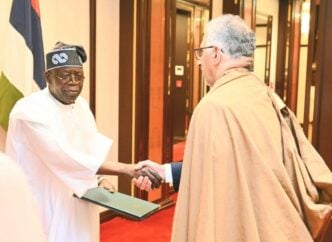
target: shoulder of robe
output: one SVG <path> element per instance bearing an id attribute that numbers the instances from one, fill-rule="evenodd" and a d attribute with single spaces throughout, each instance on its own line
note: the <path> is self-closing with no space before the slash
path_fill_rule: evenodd
<path id="1" fill-rule="evenodd" d="M 52 108 L 55 104 L 44 89 L 33 93 L 17 101 L 9 116 L 13 119 L 14 118 L 27 120 L 36 122 L 46 119 L 51 116 Z"/>

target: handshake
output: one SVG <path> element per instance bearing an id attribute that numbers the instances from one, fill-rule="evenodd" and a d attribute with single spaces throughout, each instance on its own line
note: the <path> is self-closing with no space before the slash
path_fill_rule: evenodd
<path id="1" fill-rule="evenodd" d="M 141 189 L 142 190 L 149 191 L 160 187 L 161 183 L 165 182 L 165 167 L 162 165 L 154 162 L 150 160 L 144 160 L 135 165 L 133 177 L 132 175 L 132 181 L 135 185 L 137 187 Z"/>
<path id="2" fill-rule="evenodd" d="M 150 160 L 145 160 L 140 162 L 137 164 L 127 164 L 119 162 L 118 163 L 112 162 L 105 162 L 98 171 L 97 174 L 102 175 L 98 177 L 98 186 L 109 190 L 110 191 L 115 191 L 115 189 L 111 182 L 103 175 L 127 175 L 132 181 L 136 186 L 142 190 L 149 191 L 160 187 L 161 183 L 166 182 L 173 183 L 173 172 L 169 164 L 159 164 Z"/>

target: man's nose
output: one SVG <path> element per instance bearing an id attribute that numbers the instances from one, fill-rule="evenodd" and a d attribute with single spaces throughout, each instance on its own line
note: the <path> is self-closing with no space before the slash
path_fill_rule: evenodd
<path id="1" fill-rule="evenodd" d="M 81 81 L 79 77 L 74 74 L 72 74 L 70 75 L 70 79 L 69 83 L 74 83 L 72 84 L 76 83 L 80 83 Z"/>

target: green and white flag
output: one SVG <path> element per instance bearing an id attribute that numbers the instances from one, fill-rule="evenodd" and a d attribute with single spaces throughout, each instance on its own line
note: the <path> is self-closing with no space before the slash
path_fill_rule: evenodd
<path id="1" fill-rule="evenodd" d="M 5 134 L 8 127 L 8 122 L 9 114 L 16 101 L 24 95 L 27 95 L 40 88 L 44 88 L 46 84 L 43 78 L 44 66 L 44 57 L 39 7 L 38 0 L 6 0 L 0 2 L 0 71 L 1 76 L 0 81 L 0 150 L 4 150 Z"/>

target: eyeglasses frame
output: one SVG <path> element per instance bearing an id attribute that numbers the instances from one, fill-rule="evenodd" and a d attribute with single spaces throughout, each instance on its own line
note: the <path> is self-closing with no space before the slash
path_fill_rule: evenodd
<path id="1" fill-rule="evenodd" d="M 221 52 L 224 53 L 222 49 L 216 46 L 205 46 L 207 47 L 194 48 L 194 51 L 196 59 L 199 60 L 202 58 L 203 50 L 205 49 L 212 48 L 216 48 L 220 49 Z M 198 51 L 201 51 L 201 55 L 198 55 Z"/>
<path id="2" fill-rule="evenodd" d="M 84 81 L 85 77 L 84 75 L 81 76 L 74 73 L 71 73 L 68 75 L 63 76 L 54 74 L 54 77 L 58 80 L 62 82 L 67 83 L 72 82 L 70 81 L 75 80 L 75 82 L 80 82 Z"/>

